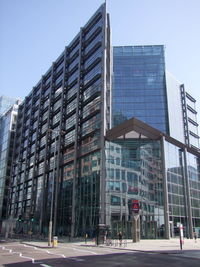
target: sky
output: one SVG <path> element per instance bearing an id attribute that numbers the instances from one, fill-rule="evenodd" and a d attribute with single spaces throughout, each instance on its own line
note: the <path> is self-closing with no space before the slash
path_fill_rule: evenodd
<path id="1" fill-rule="evenodd" d="M 0 95 L 4 95 L 23 99 L 32 89 L 51 65 L 57 58 L 80 30 L 103 2 L 105 0 L 0 0 Z M 111 26 L 112 30 L 112 45 L 165 45 L 165 57 L 167 70 L 173 74 L 180 82 L 185 84 L 187 90 L 197 101 L 197 109 L 200 114 L 200 81 L 200 0 L 107 0 L 108 11 L 110 15 Z"/>

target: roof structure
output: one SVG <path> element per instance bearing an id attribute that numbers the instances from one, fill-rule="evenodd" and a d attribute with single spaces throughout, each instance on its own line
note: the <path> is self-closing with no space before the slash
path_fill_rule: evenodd
<path id="1" fill-rule="evenodd" d="M 190 147 L 171 137 L 139 120 L 134 117 L 130 119 L 111 129 L 106 132 L 106 140 L 111 141 L 117 139 L 141 139 L 160 140 L 164 136 L 165 140 L 181 148 L 181 149 L 185 149 L 189 152 L 196 155 L 196 156 L 200 157 L 200 151 L 194 148 Z"/>

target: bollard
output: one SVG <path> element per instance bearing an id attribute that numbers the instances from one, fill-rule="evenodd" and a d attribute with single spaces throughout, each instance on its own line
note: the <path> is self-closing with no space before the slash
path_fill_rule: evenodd
<path id="1" fill-rule="evenodd" d="M 59 237 L 55 236 L 54 235 L 52 245 L 53 247 L 57 247 L 58 243 L 58 238 Z"/>

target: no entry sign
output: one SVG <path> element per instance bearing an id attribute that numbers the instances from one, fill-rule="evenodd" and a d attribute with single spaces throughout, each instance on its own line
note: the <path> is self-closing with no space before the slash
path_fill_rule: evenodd
<path id="1" fill-rule="evenodd" d="M 139 205 L 139 201 L 137 200 L 133 200 L 132 203 L 132 211 L 135 213 L 139 213 L 139 209 L 140 209 Z"/>

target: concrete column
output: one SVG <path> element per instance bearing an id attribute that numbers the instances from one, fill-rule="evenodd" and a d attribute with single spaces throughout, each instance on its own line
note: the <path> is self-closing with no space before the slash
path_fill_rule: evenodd
<path id="1" fill-rule="evenodd" d="M 132 226 L 133 236 L 133 243 L 139 242 L 140 240 L 140 216 L 138 213 L 137 215 L 133 215 L 133 222 Z"/>

